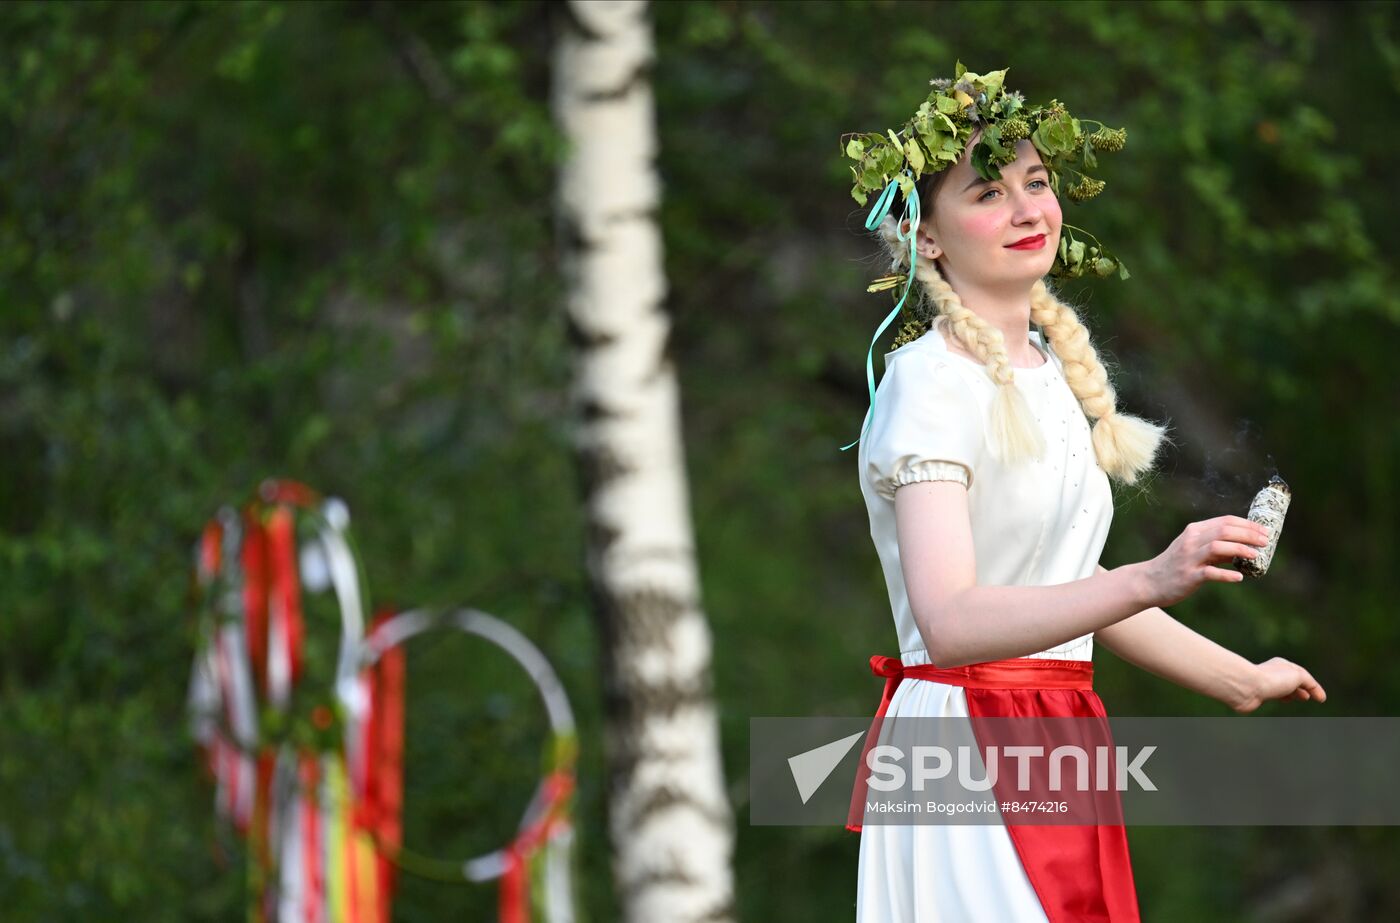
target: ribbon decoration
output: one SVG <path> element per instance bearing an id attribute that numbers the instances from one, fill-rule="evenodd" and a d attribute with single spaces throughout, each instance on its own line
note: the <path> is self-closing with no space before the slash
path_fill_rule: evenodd
<path id="1" fill-rule="evenodd" d="M 204 527 L 195 549 L 195 588 L 199 634 L 189 691 L 190 727 L 216 785 L 216 812 L 246 841 L 249 923 L 389 923 L 398 868 L 453 882 L 501 880 L 498 909 L 502 923 L 535 923 L 531 907 L 543 907 L 547 923 L 574 923 L 570 857 L 577 740 L 573 715 L 561 683 L 539 649 L 506 622 L 468 608 L 439 619 L 422 612 L 379 612 L 369 637 L 363 631 L 361 572 L 346 530 L 349 516 L 343 505 L 293 481 L 267 481 L 240 511 L 225 509 Z M 505 847 L 468 861 L 447 863 L 418 856 L 402 846 L 405 639 L 440 623 L 483 637 L 515 658 L 540 690 L 552 727 L 547 772 L 525 812 L 516 835 Z M 334 676 L 317 676 L 303 649 L 320 608 L 305 594 L 332 589 L 339 615 L 339 649 Z"/>
<path id="2" fill-rule="evenodd" d="M 374 896 L 376 920 L 389 922 L 396 869 L 380 842 L 393 851 L 402 841 L 402 779 L 405 661 L 404 650 L 397 648 L 386 651 L 376 662 L 360 674 L 368 707 L 363 718 L 363 729 L 349 765 L 351 790 L 355 796 L 347 863 L 353 879 L 352 890 Z M 374 631 L 394 616 L 387 609 L 375 616 Z M 363 914 L 354 923 L 367 923 Z"/>
<path id="3" fill-rule="evenodd" d="M 281 711 L 288 707 L 293 686 L 300 677 L 302 668 L 304 623 L 301 608 L 301 593 L 298 575 L 296 546 L 292 509 L 285 506 L 277 506 L 267 517 L 264 529 L 269 581 L 266 589 L 267 641 L 265 688 L 267 698 Z"/>
<path id="4" fill-rule="evenodd" d="M 573 767 L 556 769 L 545 781 L 543 789 L 546 805 L 541 817 L 521 831 L 506 848 L 506 864 L 501 883 L 499 913 L 500 923 L 530 923 L 529 884 L 541 878 L 541 864 L 537 859 L 541 846 L 548 846 L 563 834 L 569 833 L 568 804 L 574 788 Z"/>
<path id="5" fill-rule="evenodd" d="M 578 749 L 576 727 L 571 706 L 557 675 L 538 648 L 510 624 L 476 609 L 464 609 L 444 614 L 420 610 L 407 611 L 377 625 L 364 642 L 361 663 L 366 667 L 374 667 L 414 636 L 439 628 L 452 628 L 490 640 L 523 667 L 539 691 L 552 729 L 545 775 L 526 808 L 515 837 L 500 849 L 463 861 L 431 858 L 401 843 L 392 846 L 377 838 L 380 847 L 399 868 L 423 877 L 450 882 L 485 882 L 499 879 L 498 918 L 502 923 L 535 923 L 532 907 L 541 907 L 546 923 L 574 923 L 576 913 L 570 880 L 573 831 L 570 816 Z"/>
<path id="6" fill-rule="evenodd" d="M 241 532 L 236 515 L 226 509 L 204 528 L 196 550 L 195 591 L 200 602 L 199 625 L 200 645 L 193 664 L 188 699 L 192 733 L 205 758 L 205 764 L 216 785 L 215 803 L 217 814 L 242 835 L 253 822 L 257 770 L 252 755 L 258 734 L 254 679 L 249 665 L 245 610 L 237 593 L 222 593 L 221 574 L 238 571 L 238 551 Z"/>
<path id="7" fill-rule="evenodd" d="M 901 227 L 905 219 L 911 221 L 907 236 L 897 226 L 896 235 L 900 241 L 909 240 L 910 267 L 905 283 L 904 291 L 893 309 L 884 319 L 875 332 L 868 350 L 865 369 L 870 397 L 870 404 L 860 435 L 855 441 L 841 448 L 843 452 L 859 443 L 866 433 L 873 418 L 876 399 L 876 389 L 873 371 L 873 348 L 882 334 L 899 315 L 911 289 L 915 274 L 916 260 L 916 232 L 921 220 L 919 197 L 917 193 L 907 197 L 900 222 Z M 889 213 L 895 192 L 899 187 L 899 177 L 889 182 L 877 200 L 865 223 L 866 230 L 874 231 Z M 912 173 L 907 167 L 903 174 L 912 177 Z"/>
<path id="8" fill-rule="evenodd" d="M 356 823 L 362 812 L 347 766 L 360 755 L 339 728 L 375 704 L 345 694 L 356 684 L 346 679 L 363 634 L 359 569 L 346 534 L 348 517 L 339 501 L 325 500 L 309 488 L 291 481 L 267 481 L 238 513 L 226 509 L 205 527 L 197 544 L 195 578 L 201 632 L 188 695 L 192 730 L 215 780 L 217 811 L 247 843 L 248 919 L 254 923 L 389 923 L 388 876 L 375 867 L 373 844 Z M 339 614 L 335 632 L 339 649 L 334 676 L 318 677 L 323 688 L 305 690 L 307 615 L 303 594 L 331 588 Z M 302 569 L 309 562 L 319 562 L 317 586 L 310 586 Z M 395 797 L 392 818 L 376 810 L 385 828 L 399 821 Z M 385 735 L 395 732 L 388 717 L 379 722 Z M 383 673 L 393 671 L 395 661 L 387 661 Z M 398 739 L 402 740 L 400 700 Z"/>

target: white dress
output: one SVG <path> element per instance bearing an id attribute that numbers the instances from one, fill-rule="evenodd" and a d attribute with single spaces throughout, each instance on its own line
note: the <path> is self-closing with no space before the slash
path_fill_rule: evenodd
<path id="1" fill-rule="evenodd" d="M 1088 420 L 1064 378 L 1060 360 L 1052 354 L 1041 367 L 1014 369 L 1015 383 L 1027 398 L 1049 449 L 1043 459 L 1018 468 L 1001 465 L 983 439 L 996 386 L 979 362 L 949 351 L 939 323 L 927 335 L 885 355 L 886 371 L 878 386 L 873 420 L 859 448 L 860 484 L 888 591 L 902 660 L 906 665 L 930 663 L 912 615 L 903 579 L 896 535 L 893 496 L 897 486 L 926 480 L 956 480 L 967 484 L 978 585 L 1053 585 L 1092 576 L 1107 536 L 1113 511 L 1110 485 L 1092 450 Z M 914 825 L 870 824 L 861 831 L 856 918 L 859 923 L 1042 923 L 1048 918 L 1003 825 Z M 905 678 L 896 690 L 886 717 L 969 717 L 963 686 Z M 1092 660 L 1093 638 L 1092 633 L 1030 656 L 1066 660 Z M 1031 340 L 1043 353 L 1048 351 L 1039 330 L 1031 330 Z"/>

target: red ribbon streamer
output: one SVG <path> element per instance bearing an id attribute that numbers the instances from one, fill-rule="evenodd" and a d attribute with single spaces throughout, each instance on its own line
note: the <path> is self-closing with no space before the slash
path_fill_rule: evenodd
<path id="1" fill-rule="evenodd" d="M 301 763 L 302 803 L 303 884 L 304 890 L 303 918 L 308 921 L 320 921 L 322 912 L 324 879 L 321 858 L 321 845 L 319 784 L 319 766 L 315 755 L 304 755 Z"/>
<path id="2" fill-rule="evenodd" d="M 267 558 L 270 574 L 270 610 L 277 618 L 271 629 L 282 634 L 290 659 L 290 676 L 293 684 L 300 678 L 302 667 L 302 652 L 304 628 L 300 602 L 298 567 L 293 516 L 290 508 L 283 506 L 274 510 L 269 517 L 266 528 Z"/>
<path id="3" fill-rule="evenodd" d="M 565 823 L 563 809 L 574 788 L 573 773 L 568 769 L 556 769 L 544 781 L 545 807 L 538 819 L 523 831 L 506 847 L 506 868 L 501 880 L 499 910 L 499 923 L 529 923 L 528 892 L 528 862 L 532 854 Z"/>
<path id="4" fill-rule="evenodd" d="M 355 809 L 355 827 L 370 832 L 377 844 L 375 864 L 379 905 L 377 923 L 389 923 L 397 868 L 390 859 L 402 839 L 402 775 L 405 668 L 405 654 L 402 647 L 396 646 L 385 651 L 369 672 L 370 708 L 363 744 L 363 791 Z M 393 610 L 382 610 L 375 616 L 370 633 L 394 615 Z"/>

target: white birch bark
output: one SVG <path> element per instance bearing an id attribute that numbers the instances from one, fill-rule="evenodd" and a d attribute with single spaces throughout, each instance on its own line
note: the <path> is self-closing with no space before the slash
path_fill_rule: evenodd
<path id="1" fill-rule="evenodd" d="M 666 349 L 671 325 L 662 305 L 666 291 L 658 217 L 660 184 L 655 165 L 657 142 L 650 74 L 654 56 L 648 5 L 642 1 L 570 0 L 555 51 L 552 106 L 571 148 L 560 177 L 558 216 L 568 286 L 567 312 L 573 352 L 575 444 L 586 506 L 588 575 L 603 646 L 609 816 L 615 882 L 628 923 L 733 921 L 733 816 L 724 785 L 710 670 L 712 639 L 701 605 L 680 427 L 677 375 Z"/>

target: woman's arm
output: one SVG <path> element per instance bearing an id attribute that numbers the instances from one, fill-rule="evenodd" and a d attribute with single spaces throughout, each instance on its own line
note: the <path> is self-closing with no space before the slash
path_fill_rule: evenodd
<path id="1" fill-rule="evenodd" d="M 1240 713 L 1251 712 L 1267 699 L 1284 698 L 1325 701 L 1325 691 L 1305 670 L 1281 658 L 1274 658 L 1262 664 L 1255 664 L 1187 627 L 1158 607 L 1152 607 L 1097 631 L 1094 639 L 1125 660 L 1164 679 L 1218 700 Z M 1109 573 L 1102 566 L 1097 565 L 1099 573 Z"/>
<path id="2" fill-rule="evenodd" d="M 901 564 L 912 612 L 933 664 L 942 667 L 1025 656 L 1104 628 L 1154 605 L 1153 588 L 1144 564 L 1130 564 L 1077 581 L 1049 586 L 977 586 L 975 557 L 966 486 L 954 481 L 926 481 L 903 485 L 895 492 L 895 517 Z"/>
<path id="3" fill-rule="evenodd" d="M 1212 641 L 1179 622 L 1162 609 L 1153 606 L 1095 632 L 1095 644 L 1102 644 L 1123 659 L 1162 678 L 1220 701 L 1237 710 L 1243 705 L 1258 698 L 1257 666 L 1243 657 Z M 1108 572 L 1099 564 L 1096 569 L 1101 573 Z"/>
<path id="4" fill-rule="evenodd" d="M 1092 632 L 1126 659 L 1158 675 L 1229 703 L 1236 711 L 1249 712 L 1268 699 L 1325 700 L 1325 691 L 1305 669 L 1279 657 L 1255 665 L 1186 628 L 1156 607 L 1182 600 L 1208 581 L 1238 583 L 1244 574 L 1219 566 L 1239 555 L 1253 556 L 1268 540 L 1263 528 L 1241 517 L 1225 516 L 1188 525 L 1168 549 L 1152 561 L 1125 565 L 1110 571 L 1100 567 L 1092 577 L 1050 586 L 978 586 L 966 486 L 956 481 L 924 481 L 900 486 L 895 493 L 895 518 L 901 564 L 912 614 L 934 665 L 945 667 L 1031 655 Z"/>

